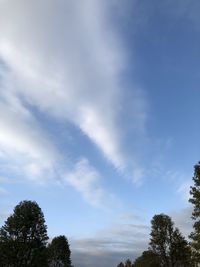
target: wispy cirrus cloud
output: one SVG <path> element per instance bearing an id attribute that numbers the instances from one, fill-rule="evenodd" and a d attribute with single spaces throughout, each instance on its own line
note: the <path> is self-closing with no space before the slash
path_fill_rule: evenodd
<path id="1" fill-rule="evenodd" d="M 107 194 L 111 200 L 112 196 L 101 185 L 101 173 L 91 163 L 84 154 L 78 155 L 76 160 L 70 160 L 67 152 L 63 155 L 44 127 L 42 119 L 35 115 L 35 111 L 51 118 L 52 123 L 60 121 L 64 124 L 70 122 L 86 136 L 99 150 L 115 169 L 119 170 L 126 176 L 131 176 L 133 182 L 139 184 L 144 177 L 143 168 L 137 163 L 137 156 L 126 152 L 124 141 L 129 130 L 129 124 L 124 120 L 125 106 L 129 109 L 129 117 L 132 121 L 131 126 L 138 135 L 144 134 L 146 115 L 146 105 L 145 98 L 138 90 L 133 88 L 131 101 L 125 97 L 124 90 L 121 79 L 124 70 L 127 66 L 127 56 L 124 48 L 111 22 L 112 18 L 112 6 L 105 1 L 94 1 L 88 0 L 83 3 L 68 1 L 29 1 L 21 0 L 17 2 L 10 0 L 1 2 L 0 17 L 0 83 L 1 87 L 0 96 L 0 111 L 2 118 L 0 124 L 0 153 L 1 169 L 4 175 L 8 172 L 17 177 L 27 177 L 33 181 L 41 183 L 57 180 L 72 185 L 89 202 L 93 205 L 100 206 Z M 80 156 L 84 161 L 80 160 Z"/>
<path id="2" fill-rule="evenodd" d="M 181 195 L 182 199 L 186 202 L 188 202 L 191 196 L 190 195 L 190 188 L 192 184 L 192 181 L 187 179 L 188 180 L 186 180 L 180 184 L 177 190 L 177 193 Z"/>
<path id="3" fill-rule="evenodd" d="M 47 133 L 42 131 L 39 126 L 40 126 L 31 114 L 15 99 L 16 103 L 12 101 L 12 105 L 3 103 L 0 103 L 0 109 L 4 115 L 0 122 L 0 126 L 1 130 L 0 135 L 0 150 L 1 154 L 0 159 L 0 167 L 3 174 L 8 174 L 16 179 L 22 179 L 22 177 L 26 177 L 30 180 L 40 184 L 53 183 L 58 179 L 59 183 L 71 185 L 82 194 L 85 200 L 92 205 L 99 206 L 104 202 L 105 194 L 108 195 L 100 185 L 100 175 L 94 167 L 92 167 L 87 159 L 82 159 L 73 164 L 66 156 L 64 159 L 55 146 L 51 143 L 50 138 Z M 3 184 L 7 183 L 12 180 L 1 177 L 0 181 Z M 4 192 L 3 188 L 0 188 L 0 193 Z M 65 168 L 61 166 L 65 164 Z"/>
<path id="4" fill-rule="evenodd" d="M 84 4 L 68 1 L 48 2 L 48 12 L 46 12 L 46 0 L 42 4 L 38 1 L 31 1 L 28 5 L 26 1 L 20 0 L 17 4 L 13 1 L 2 2 L 1 14 L 0 55 L 7 68 L 6 72 L 2 74 L 2 78 L 7 85 L 7 89 L 16 97 L 44 112 L 55 118 L 70 121 L 80 129 L 91 141 L 95 143 L 102 153 L 116 168 L 121 170 L 126 168 L 126 157 L 123 150 L 122 143 L 123 134 L 120 126 L 120 118 L 119 114 L 124 103 L 121 103 L 123 91 L 120 84 L 121 71 L 126 67 L 126 57 L 116 33 L 111 26 L 109 4 L 104 2 L 87 0 Z M 137 130 L 144 125 L 140 122 L 146 119 L 140 115 L 145 113 L 145 106 L 137 103 L 141 101 L 137 97 L 132 99 L 131 105 L 137 107 L 133 115 L 134 122 L 137 126 Z"/>
<path id="5" fill-rule="evenodd" d="M 29 111 L 20 103 L 19 99 L 13 96 L 6 94 L 1 94 L 0 107 L 0 113 L 2 114 L 0 124 L 0 147 L 1 157 L 0 155 L 1 163 L 1 170 L 3 173 L 9 170 L 16 177 L 22 173 L 27 174 L 28 177 L 33 177 L 42 176 L 47 171 L 49 175 L 53 170 L 55 163 L 56 155 L 56 151 L 49 141 L 45 133 L 41 130 L 39 125 L 35 119 Z M 6 89 L 8 88 L 3 88 L 7 93 Z"/>
<path id="6" fill-rule="evenodd" d="M 70 185 L 74 187 L 77 191 L 81 193 L 86 200 L 94 206 L 104 208 L 110 205 L 115 200 L 116 202 L 115 196 L 107 192 L 103 188 L 100 184 L 101 177 L 99 173 L 94 167 L 90 165 L 87 159 L 83 158 L 76 163 L 72 169 L 72 170 L 65 174 L 64 175 L 64 180 Z"/>

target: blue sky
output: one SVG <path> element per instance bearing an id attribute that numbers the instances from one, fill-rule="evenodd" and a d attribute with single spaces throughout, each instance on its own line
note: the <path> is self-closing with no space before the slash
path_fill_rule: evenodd
<path id="1" fill-rule="evenodd" d="M 154 214 L 163 212 L 170 215 L 186 236 L 191 230 L 190 218 L 191 208 L 187 202 L 189 187 L 192 183 L 193 166 L 199 159 L 199 103 L 200 22 L 199 18 L 200 4 L 197 0 L 136 1 L 98 0 L 72 1 L 68 0 L 46 1 L 0 0 L 0 196 L 0 219 L 1 225 L 17 203 L 23 199 L 36 200 L 44 212 L 50 237 L 64 233 L 69 239 L 72 251 L 72 258 L 75 266 L 89 267 L 95 264 L 99 267 L 115 266 L 119 262 L 129 257 L 133 259 L 147 248 L 150 229 L 150 220 Z"/>

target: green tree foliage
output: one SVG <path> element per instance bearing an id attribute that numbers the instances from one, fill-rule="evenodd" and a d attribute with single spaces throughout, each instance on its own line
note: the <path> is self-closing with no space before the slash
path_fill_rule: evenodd
<path id="1" fill-rule="evenodd" d="M 177 227 L 174 231 L 173 233 L 173 237 L 171 247 L 171 252 L 172 266 L 179 267 L 179 266 L 183 267 L 187 267 L 192 266 L 191 255 L 191 249 L 188 243 L 185 239 L 181 234 Z"/>
<path id="2" fill-rule="evenodd" d="M 200 162 L 198 162 L 198 164 L 194 166 L 194 177 L 193 175 L 194 186 L 191 187 L 190 193 L 191 197 L 189 200 L 189 202 L 193 204 L 194 208 L 193 207 L 192 218 L 194 221 L 193 229 L 194 227 L 194 229 L 190 236 L 191 240 L 192 251 L 193 257 L 195 262 L 198 263 L 200 262 Z"/>
<path id="3" fill-rule="evenodd" d="M 46 243 L 48 239 L 47 232 L 47 227 L 45 224 L 44 216 L 40 208 L 36 202 L 28 201 L 22 201 L 15 207 L 14 212 L 11 216 L 9 216 L 4 225 L 0 230 L 0 260 L 1 266 L 8 267 L 37 267 L 46 266 L 45 255 L 45 251 Z"/>
<path id="4" fill-rule="evenodd" d="M 158 215 L 155 215 L 152 220 L 151 222 L 152 226 L 150 244 L 150 246 L 152 250 L 155 254 L 159 255 L 161 261 L 161 265 L 164 266 L 170 266 L 171 243 L 173 231 L 173 225 L 171 220 L 169 216 L 162 214 Z"/>
<path id="5" fill-rule="evenodd" d="M 154 251 L 148 250 L 146 251 L 144 251 L 141 256 L 136 259 L 133 265 L 133 267 L 161 267 L 160 259 L 159 259 L 158 255 L 153 252 Z"/>
<path id="6" fill-rule="evenodd" d="M 119 263 L 117 267 L 133 267 L 133 265 L 131 261 L 129 260 L 131 259 L 127 259 L 124 264 L 122 261 L 120 264 Z"/>
<path id="7" fill-rule="evenodd" d="M 54 238 L 53 239 L 50 245 L 49 243 L 48 250 L 48 263 L 49 267 L 71 267 L 71 258 L 70 260 L 71 250 L 70 252 L 68 241 L 66 237 L 64 236 L 59 236 Z"/>
<path id="8" fill-rule="evenodd" d="M 191 266 L 191 255 L 190 248 L 186 240 L 181 234 L 177 228 L 174 229 L 174 225 L 170 217 L 161 213 L 160 215 L 155 215 L 151 221 L 152 225 L 150 244 L 150 247 L 153 252 L 159 256 L 160 260 L 161 266 L 166 267 L 187 267 Z"/>
<path id="9" fill-rule="evenodd" d="M 132 267 L 132 263 L 131 263 L 130 259 L 127 259 L 124 265 L 124 267 Z"/>

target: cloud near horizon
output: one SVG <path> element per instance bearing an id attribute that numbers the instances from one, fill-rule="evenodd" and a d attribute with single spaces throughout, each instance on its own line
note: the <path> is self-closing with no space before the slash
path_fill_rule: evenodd
<path id="1" fill-rule="evenodd" d="M 142 254 L 143 251 L 148 249 L 151 228 L 150 223 L 144 223 L 144 219 L 136 214 L 130 214 L 127 218 L 127 214 L 124 214 L 121 219 L 121 222 L 110 225 L 110 227 L 105 228 L 98 232 L 93 236 L 89 238 L 84 238 L 80 239 L 76 238 L 70 238 L 70 242 L 72 250 L 72 258 L 74 263 L 79 266 L 88 267 L 93 266 L 102 267 L 117 266 L 120 262 L 124 262 L 128 259 L 133 261 Z M 188 235 L 192 232 L 192 222 L 191 218 L 192 208 L 188 207 L 178 210 L 172 210 L 169 215 L 177 228 L 178 227 L 183 235 L 188 239 Z"/>
<path id="2" fill-rule="evenodd" d="M 79 265 L 84 267 L 97 266 L 102 266 L 106 267 L 111 266 L 117 266 L 121 262 L 129 259 L 133 260 L 141 254 L 143 250 L 147 249 L 148 245 L 148 238 L 150 229 L 147 225 L 139 224 L 127 223 L 118 224 L 112 225 L 106 229 L 101 230 L 94 236 L 90 238 L 86 238 L 78 239 L 71 238 L 70 241 L 73 253 L 72 252 L 72 257 L 74 264 Z"/>

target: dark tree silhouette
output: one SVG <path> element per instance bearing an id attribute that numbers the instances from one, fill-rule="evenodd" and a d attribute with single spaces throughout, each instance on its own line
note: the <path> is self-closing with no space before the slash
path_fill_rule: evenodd
<path id="1" fill-rule="evenodd" d="M 191 188 L 190 192 L 191 198 L 190 197 L 189 202 L 193 204 L 194 208 L 193 207 L 192 217 L 193 221 L 194 219 L 194 223 L 193 227 L 194 229 L 190 236 L 191 239 L 192 253 L 193 258 L 196 263 L 197 266 L 200 261 L 200 162 L 198 162 L 198 164 L 194 166 L 194 177 L 193 175 L 194 186 L 191 186 Z"/>
<path id="2" fill-rule="evenodd" d="M 124 267 L 132 267 L 132 263 L 131 263 L 130 259 L 127 259 L 124 265 Z"/>
<path id="3" fill-rule="evenodd" d="M 136 259 L 133 265 L 133 267 L 161 267 L 160 259 L 159 259 L 158 255 L 153 252 L 154 251 L 148 250 L 146 251 L 144 251 L 141 256 Z"/>
<path id="4" fill-rule="evenodd" d="M 161 261 L 161 265 L 164 266 L 170 266 L 171 243 L 173 231 L 173 225 L 170 217 L 166 215 L 162 214 L 158 215 L 155 215 L 152 220 L 151 222 L 152 226 L 150 243 L 150 247 L 155 254 L 159 255 Z"/>
<path id="5" fill-rule="evenodd" d="M 124 267 L 124 263 L 120 262 L 117 267 Z"/>
<path id="6" fill-rule="evenodd" d="M 193 266 L 191 256 L 191 248 L 188 243 L 185 239 L 180 232 L 178 228 L 175 228 L 174 233 L 173 231 L 173 236 L 171 248 L 171 254 L 172 266 L 179 267 L 179 266 L 184 267 L 188 267 Z"/>
<path id="7" fill-rule="evenodd" d="M 160 260 L 161 266 L 166 267 L 187 267 L 191 266 L 191 253 L 190 248 L 186 240 L 181 234 L 177 228 L 174 229 L 174 225 L 170 217 L 161 213 L 160 215 L 155 215 L 151 221 L 152 225 L 150 244 L 150 247 L 153 252 L 159 256 Z"/>
<path id="8" fill-rule="evenodd" d="M 1 266 L 8 267 L 37 267 L 46 266 L 46 262 L 45 251 L 46 243 L 48 239 L 47 232 L 47 226 L 45 225 L 45 221 L 44 216 L 40 208 L 36 202 L 28 201 L 21 201 L 14 209 L 14 213 L 10 216 L 8 218 L 5 223 L 0 230 L 0 258 Z"/>
<path id="9" fill-rule="evenodd" d="M 49 243 L 48 250 L 48 263 L 49 267 L 71 267 L 71 260 L 70 255 L 71 257 L 71 252 L 69 246 L 67 238 L 64 236 L 59 236 L 54 238 L 53 239 L 50 245 Z"/>

